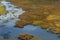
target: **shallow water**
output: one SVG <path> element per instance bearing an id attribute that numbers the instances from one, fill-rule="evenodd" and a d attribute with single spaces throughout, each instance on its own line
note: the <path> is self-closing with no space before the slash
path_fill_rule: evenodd
<path id="1" fill-rule="evenodd" d="M 58 38 L 56 34 L 53 34 L 45 31 L 45 29 L 42 29 L 39 26 L 27 25 L 24 28 L 16 28 L 14 27 L 15 23 L 18 18 L 19 15 L 21 15 L 24 11 L 20 8 L 20 9 L 17 9 L 17 12 L 15 12 L 15 15 L 16 17 L 13 16 L 13 14 L 11 14 L 12 13 L 12 8 L 13 8 L 13 11 L 16 11 L 16 9 L 14 5 L 12 5 L 12 7 L 10 7 L 11 6 L 11 4 L 9 4 L 9 2 L 6 2 L 4 1 L 4 2 L 2 2 L 4 5 L 6 5 L 6 7 L 7 9 L 6 10 L 9 10 L 10 13 L 9 13 L 6 15 L 6 19 L 4 15 L 2 15 L 4 17 L 0 20 L 0 38 L 3 38 L 3 40 L 5 40 L 6 39 L 7 40 L 7 37 L 9 39 L 9 38 L 14 38 L 15 40 L 19 40 L 17 38 L 19 34 L 25 34 L 28 33 L 28 34 L 31 34 L 33 35 L 42 38 L 42 40 L 60 40 L 60 38 Z M 9 18 L 8 21 L 6 22 L 6 20 L 8 18 Z M 18 15 L 16 13 L 18 13 Z M 0 16 L 0 18 L 2 17 Z M 10 15 L 12 15 L 10 16 Z M 12 18 L 14 18 L 12 19 Z M 4 3 L 5 2 L 5 3 Z M 10 7 L 10 8 L 9 7 Z M 12 16 L 12 17 L 11 16 Z M 3 24 L 3 25 L 2 25 Z"/>
<path id="2" fill-rule="evenodd" d="M 31 34 L 38 37 L 42 38 L 44 40 L 60 40 L 60 38 L 57 37 L 57 35 L 50 33 L 46 32 L 45 30 L 40 28 L 39 26 L 27 25 L 23 28 L 15 28 L 12 26 L 1 28 L 0 29 L 0 33 L 1 35 L 0 36 L 4 38 L 3 34 L 6 34 L 7 33 L 9 38 L 16 38 L 17 40 L 18 34 L 27 34 L 25 33 Z"/>

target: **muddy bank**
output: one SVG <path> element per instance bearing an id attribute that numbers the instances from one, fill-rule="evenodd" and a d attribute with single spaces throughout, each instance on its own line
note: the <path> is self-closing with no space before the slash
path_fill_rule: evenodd
<path id="1" fill-rule="evenodd" d="M 24 27 L 24 25 L 30 24 L 40 26 L 43 28 L 47 29 L 47 31 L 50 31 L 54 33 L 59 34 L 60 32 L 60 19 L 59 21 L 60 17 L 60 4 L 59 6 L 60 2 L 59 4 L 60 1 L 58 0 L 53 0 L 49 1 L 45 0 L 46 1 L 42 0 L 43 1 L 35 0 L 16 0 L 18 1 L 12 0 L 7 0 L 9 1 L 13 4 L 19 7 L 22 7 L 26 12 L 18 17 L 22 20 L 17 21 L 15 27 L 20 27 L 18 28 L 22 27 L 20 28 Z M 56 4 L 57 4 L 57 5 L 56 6 Z"/>

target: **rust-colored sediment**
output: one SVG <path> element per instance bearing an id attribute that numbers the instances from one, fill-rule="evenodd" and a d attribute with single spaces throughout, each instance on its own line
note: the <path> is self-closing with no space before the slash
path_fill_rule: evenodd
<path id="1" fill-rule="evenodd" d="M 47 31 L 50 31 L 54 33 L 58 33 L 56 34 L 60 33 L 60 4 L 59 6 L 60 2 L 59 0 L 47 0 L 49 1 L 45 0 L 46 1 L 42 0 L 16 0 L 18 1 L 14 0 L 9 0 L 11 3 L 19 7 L 22 7 L 26 12 L 19 16 L 19 18 L 22 20 L 17 21 L 15 26 L 18 27 L 19 27 L 23 28 L 25 24 L 26 25 L 29 24 L 40 26 L 43 28 L 46 28 Z"/>

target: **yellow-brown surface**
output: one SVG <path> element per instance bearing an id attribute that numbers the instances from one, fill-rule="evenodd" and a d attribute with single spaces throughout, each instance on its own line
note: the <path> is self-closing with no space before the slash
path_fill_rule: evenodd
<path id="1" fill-rule="evenodd" d="M 1 3 L 2 0 L 0 0 Z"/>
<path id="2" fill-rule="evenodd" d="M 3 15 L 7 13 L 5 6 L 2 4 L 0 4 L 0 15 Z"/>
<path id="3" fill-rule="evenodd" d="M 42 39 L 38 37 L 35 37 L 30 40 L 42 40 Z"/>
<path id="4" fill-rule="evenodd" d="M 33 36 L 29 34 L 20 34 L 18 38 L 18 39 L 23 40 L 29 40 L 33 38 Z"/>
<path id="5" fill-rule="evenodd" d="M 18 27 L 22 27 L 20 28 L 24 27 L 24 25 L 30 24 L 34 25 L 41 26 L 41 28 L 46 28 L 47 31 L 50 31 L 54 33 L 60 33 L 60 4 L 59 6 L 60 2 L 59 0 L 16 0 L 18 1 L 14 0 L 9 0 L 11 3 L 19 7 L 22 7 L 26 12 L 19 16 L 19 18 L 22 20 L 17 21 L 15 26 Z"/>
<path id="6" fill-rule="evenodd" d="M 20 34 L 18 37 L 18 39 L 23 40 L 41 40 L 41 38 L 35 37 L 33 35 L 29 34 Z"/>

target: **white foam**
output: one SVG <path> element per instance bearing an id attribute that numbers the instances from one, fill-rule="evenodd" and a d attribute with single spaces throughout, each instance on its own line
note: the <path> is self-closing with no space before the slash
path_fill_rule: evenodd
<path id="1" fill-rule="evenodd" d="M 6 6 L 6 9 L 8 12 L 6 15 L 2 15 L 0 16 L 0 24 L 2 24 L 2 23 L 7 23 L 10 22 L 10 23 L 13 23 L 12 21 L 14 21 L 14 25 L 19 16 L 20 15 L 25 12 L 25 11 L 22 10 L 22 8 L 18 8 L 10 3 L 10 2 L 3 1 L 1 3 Z M 12 21 L 11 20 L 12 20 Z"/>

